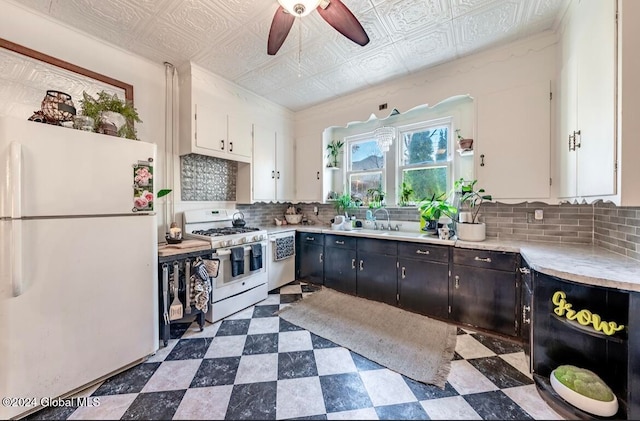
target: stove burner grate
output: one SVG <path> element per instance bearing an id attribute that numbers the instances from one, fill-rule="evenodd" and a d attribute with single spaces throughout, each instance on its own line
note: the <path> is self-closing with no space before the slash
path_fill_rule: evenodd
<path id="1" fill-rule="evenodd" d="M 209 236 L 214 237 L 228 235 L 238 234 L 256 231 L 260 228 L 244 227 L 223 227 L 221 228 L 213 228 L 205 230 L 196 230 L 192 231 L 192 234 Z"/>

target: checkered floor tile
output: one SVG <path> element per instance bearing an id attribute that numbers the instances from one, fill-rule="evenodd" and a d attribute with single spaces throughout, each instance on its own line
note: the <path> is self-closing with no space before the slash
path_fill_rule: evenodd
<path id="1" fill-rule="evenodd" d="M 145 362 L 79 394 L 99 398 L 100 406 L 91 406 L 48 408 L 31 415 L 30 419 L 356 419 L 499 419 L 503 420 L 546 419 L 562 419 L 539 396 L 527 367 L 524 352 L 518 344 L 459 328 L 455 352 L 445 389 L 414 381 L 273 315 L 278 310 L 316 290 L 314 285 L 295 282 L 271 292 L 266 300 L 200 330 L 196 323 L 172 325 L 170 343 Z"/>

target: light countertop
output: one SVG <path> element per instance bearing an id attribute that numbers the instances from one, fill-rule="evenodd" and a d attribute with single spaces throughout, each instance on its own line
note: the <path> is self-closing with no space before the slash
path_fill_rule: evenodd
<path id="1" fill-rule="evenodd" d="M 479 242 L 464 241 L 455 239 L 441 240 L 436 237 L 409 231 L 380 231 L 363 229 L 348 231 L 331 229 L 326 226 L 316 225 L 293 225 L 297 231 L 352 236 L 447 245 L 454 247 L 520 253 L 532 269 L 538 272 L 575 282 L 631 291 L 640 291 L 640 261 L 618 254 L 597 246 L 565 243 L 514 241 L 507 240 L 489 239 Z"/>

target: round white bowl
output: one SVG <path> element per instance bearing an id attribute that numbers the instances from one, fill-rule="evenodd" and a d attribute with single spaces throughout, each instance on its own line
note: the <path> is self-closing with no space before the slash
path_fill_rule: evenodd
<path id="1" fill-rule="evenodd" d="M 301 214 L 285 214 L 285 218 L 288 224 L 298 224 L 301 222 L 303 215 Z"/>
<path id="2" fill-rule="evenodd" d="M 618 411 L 618 401 L 615 395 L 613 400 L 608 402 L 592 399 L 576 392 L 564 385 L 556 378 L 554 369 L 550 376 L 550 382 L 553 388 L 564 400 L 582 410 L 598 416 L 609 417 L 615 415 Z"/>

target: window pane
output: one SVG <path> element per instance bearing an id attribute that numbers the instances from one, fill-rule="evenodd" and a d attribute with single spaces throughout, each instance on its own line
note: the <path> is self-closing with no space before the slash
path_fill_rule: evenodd
<path id="1" fill-rule="evenodd" d="M 448 155 L 448 148 L 449 128 L 446 126 L 441 126 L 414 132 L 407 132 L 403 133 L 402 142 L 402 166 L 438 162 L 446 162 Z"/>
<path id="2" fill-rule="evenodd" d="M 382 172 L 374 172 L 376 173 L 356 174 L 352 174 L 349 176 L 350 188 L 352 198 L 364 201 L 367 196 L 367 191 L 370 189 L 380 189 L 382 185 Z"/>
<path id="3" fill-rule="evenodd" d="M 350 160 L 349 171 L 363 171 L 376 169 L 380 169 L 384 167 L 384 157 L 383 153 L 379 148 L 375 140 L 364 140 L 366 141 L 351 142 L 349 143 L 350 147 Z"/>
<path id="4" fill-rule="evenodd" d="M 437 197 L 447 192 L 447 168 L 445 165 L 440 167 L 433 167 L 421 169 L 411 169 L 403 171 L 403 181 L 410 185 L 414 192 L 413 197 L 418 201 L 430 199 L 434 194 Z"/>

